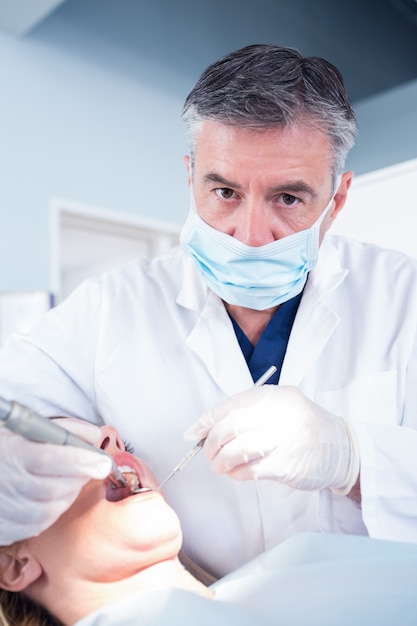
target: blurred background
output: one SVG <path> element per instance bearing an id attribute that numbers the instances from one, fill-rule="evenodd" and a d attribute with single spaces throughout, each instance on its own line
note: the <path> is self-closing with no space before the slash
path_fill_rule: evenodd
<path id="1" fill-rule="evenodd" d="M 376 241 L 417 255 L 416 232 L 417 132 L 417 0 L 256 0 L 147 0 L 0 0 L 0 236 L 0 338 L 24 317 L 23 328 L 44 309 L 66 296 L 83 278 L 136 256 L 150 256 L 175 244 L 188 208 L 188 192 L 183 157 L 187 150 L 180 113 L 184 99 L 206 66 L 224 54 L 251 43 L 276 43 L 298 48 L 303 54 L 323 56 L 338 66 L 344 75 L 359 124 L 360 134 L 347 165 L 357 176 L 350 203 L 340 217 L 340 230 L 350 235 Z"/>

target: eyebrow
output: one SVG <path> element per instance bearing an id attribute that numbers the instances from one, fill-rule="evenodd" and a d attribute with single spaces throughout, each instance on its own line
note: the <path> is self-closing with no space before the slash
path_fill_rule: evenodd
<path id="1" fill-rule="evenodd" d="M 203 179 L 203 183 L 207 183 L 209 182 L 223 185 L 226 187 L 230 187 L 236 189 L 240 189 L 241 187 L 239 184 L 225 178 L 216 172 L 212 172 L 205 175 Z"/>
<path id="2" fill-rule="evenodd" d="M 302 180 L 296 180 L 272 187 L 269 191 L 273 194 L 282 193 L 289 193 L 294 194 L 301 193 L 305 193 L 313 199 L 315 199 L 318 195 L 316 190 Z M 241 185 L 233 181 L 227 179 L 215 172 L 212 172 L 205 175 L 203 179 L 203 183 L 209 183 L 209 182 L 222 185 L 230 188 L 239 190 L 241 189 Z"/>

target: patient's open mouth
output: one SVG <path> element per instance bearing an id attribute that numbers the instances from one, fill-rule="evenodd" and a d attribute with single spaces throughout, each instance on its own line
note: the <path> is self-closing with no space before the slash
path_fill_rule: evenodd
<path id="1" fill-rule="evenodd" d="M 117 465 L 119 471 L 122 473 L 127 483 L 126 487 L 115 488 L 107 479 L 106 484 L 106 499 L 113 502 L 122 500 L 132 495 L 151 491 L 151 489 L 142 484 L 137 471 L 131 465 L 125 464 Z"/>
<path id="2" fill-rule="evenodd" d="M 133 494 L 147 491 L 151 491 L 151 489 L 142 485 L 138 476 L 134 469 L 127 465 L 118 466 L 119 471 L 120 470 L 128 484 L 129 489 L 131 494 Z"/>

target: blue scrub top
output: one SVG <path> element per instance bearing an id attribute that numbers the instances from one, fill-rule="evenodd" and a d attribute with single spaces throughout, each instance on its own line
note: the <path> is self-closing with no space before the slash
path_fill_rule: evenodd
<path id="1" fill-rule="evenodd" d="M 302 295 L 302 291 L 299 295 L 286 302 L 281 304 L 273 316 L 264 330 L 256 346 L 252 344 L 234 319 L 230 316 L 241 349 L 247 363 L 254 382 L 260 378 L 271 365 L 277 366 L 277 371 L 267 382 L 267 384 L 276 384 L 278 383 L 285 354 L 291 331 Z"/>

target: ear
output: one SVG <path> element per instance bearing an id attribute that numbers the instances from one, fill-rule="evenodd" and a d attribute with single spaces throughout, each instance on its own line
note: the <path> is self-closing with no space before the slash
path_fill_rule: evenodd
<path id="1" fill-rule="evenodd" d="M 189 154 L 184 157 L 184 161 L 187 169 L 187 178 L 188 186 L 192 185 L 191 184 L 191 162 Z"/>
<path id="2" fill-rule="evenodd" d="M 334 220 L 342 209 L 346 201 L 348 193 L 353 177 L 353 171 L 347 171 L 342 175 L 340 183 L 334 197 L 334 206 L 329 215 L 328 229 L 330 227 Z"/>
<path id="3" fill-rule="evenodd" d="M 25 549 L 18 549 L 14 546 L 8 550 L 7 548 L 0 551 L 0 587 L 9 591 L 21 591 L 25 589 L 42 575 L 43 571 L 42 567 L 32 553 Z"/>

